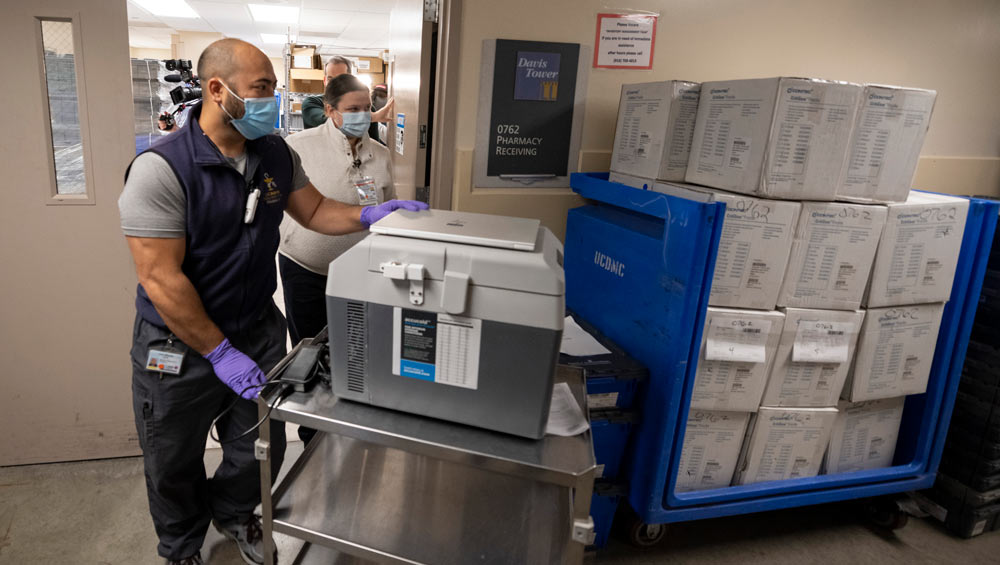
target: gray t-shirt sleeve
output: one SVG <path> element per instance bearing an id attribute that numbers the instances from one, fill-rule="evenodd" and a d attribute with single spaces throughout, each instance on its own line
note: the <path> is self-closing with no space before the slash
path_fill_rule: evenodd
<path id="1" fill-rule="evenodd" d="M 288 146 L 292 158 L 293 176 L 292 192 L 305 187 L 310 181 L 303 168 L 300 156 L 298 154 L 289 144 Z"/>
<path id="2" fill-rule="evenodd" d="M 126 236 L 161 238 L 184 238 L 186 233 L 186 198 L 180 183 L 171 167 L 159 154 L 147 152 L 138 156 L 133 162 L 123 191 L 118 201 L 122 230 Z"/>

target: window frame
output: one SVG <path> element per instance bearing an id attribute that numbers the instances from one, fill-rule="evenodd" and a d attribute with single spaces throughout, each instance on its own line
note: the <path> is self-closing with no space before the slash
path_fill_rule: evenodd
<path id="1" fill-rule="evenodd" d="M 44 151 L 47 156 L 48 170 L 48 187 L 44 193 L 45 205 L 96 205 L 91 146 L 91 138 L 84 64 L 85 57 L 82 40 L 80 16 L 79 12 L 66 12 L 55 10 L 47 14 L 33 16 L 34 36 L 34 56 L 36 60 L 40 99 L 44 101 L 42 105 Z M 46 75 L 42 21 L 70 22 L 73 38 L 73 54 L 78 114 L 84 169 L 85 190 L 83 194 L 59 194 L 58 189 L 51 119 L 51 103 L 48 93 L 48 80 Z"/>

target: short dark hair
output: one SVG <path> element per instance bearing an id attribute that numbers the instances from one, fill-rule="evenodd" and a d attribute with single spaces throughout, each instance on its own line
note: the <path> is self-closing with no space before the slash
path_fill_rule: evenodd
<path id="1" fill-rule="evenodd" d="M 225 38 L 214 42 L 204 49 L 198 60 L 196 72 L 199 78 L 205 81 L 217 76 L 228 82 L 237 66 L 236 50 L 242 47 L 249 46 L 247 42 L 234 38 Z"/>
<path id="2" fill-rule="evenodd" d="M 324 72 L 329 65 L 336 64 L 344 64 L 347 68 L 347 73 L 349 74 L 353 73 L 353 68 L 352 64 L 350 60 L 342 56 L 338 55 L 334 55 L 328 59 L 324 67 Z"/>
<path id="3" fill-rule="evenodd" d="M 362 91 L 368 94 L 368 87 L 355 76 L 347 74 L 342 74 L 330 80 L 326 85 L 323 99 L 325 104 L 329 104 L 331 107 L 336 108 L 337 104 L 342 97 L 349 92 Z"/>

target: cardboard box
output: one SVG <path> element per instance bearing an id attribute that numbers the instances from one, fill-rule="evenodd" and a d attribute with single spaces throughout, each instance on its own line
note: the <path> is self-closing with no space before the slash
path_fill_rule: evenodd
<path id="1" fill-rule="evenodd" d="M 692 409 L 689 413 L 679 467 L 674 489 L 676 493 L 727 487 L 731 485 L 750 417 L 749 413 L 741 412 L 709 411 Z"/>
<path id="2" fill-rule="evenodd" d="M 709 82 L 703 83 L 691 153 L 686 175 L 687 182 L 776 199 L 833 201 L 840 183 L 857 109 L 863 89 L 858 84 L 803 78 L 779 77 L 775 78 Z"/>
<path id="3" fill-rule="evenodd" d="M 684 181 L 699 102 L 700 87 L 698 83 L 673 80 L 667 81 L 622 85 L 611 165 L 611 171 L 634 175 L 639 177 L 678 181 Z"/>
<path id="4" fill-rule="evenodd" d="M 356 73 L 383 73 L 383 62 L 381 58 L 377 57 L 356 57 L 356 70 L 355 68 Z"/>
<path id="5" fill-rule="evenodd" d="M 865 86 L 857 114 L 851 145 L 836 199 L 863 202 L 904 202 L 911 186 L 924 140 L 930 121 L 936 97 L 936 91 L 870 84 Z"/>
<path id="6" fill-rule="evenodd" d="M 751 196 L 730 193 L 714 189 L 676 183 L 655 183 L 652 190 L 699 201 L 726 203 L 726 210 L 724 224 L 718 250 L 709 304 L 713 306 L 773 310 L 778 298 L 788 261 L 794 234 L 801 208 L 801 203 L 756 198 Z"/>
<path id="7" fill-rule="evenodd" d="M 913 191 L 905 202 L 889 205 L 887 217 L 873 266 L 866 301 L 868 308 L 947 301 L 950 297 L 969 207 L 968 199 Z"/>
<path id="8" fill-rule="evenodd" d="M 785 316 L 779 312 L 766 312 L 708 307 L 691 401 L 691 409 L 755 412 L 758 408 L 780 340 Z"/>
<path id="9" fill-rule="evenodd" d="M 944 307 L 943 303 L 869 309 L 860 336 L 855 360 L 843 392 L 843 398 L 853 402 L 925 393 L 933 359 Z"/>
<path id="10" fill-rule="evenodd" d="M 609 181 L 618 183 L 642 190 L 651 190 L 655 182 L 653 179 L 644 178 L 612 171 L 609 175 Z"/>
<path id="11" fill-rule="evenodd" d="M 323 69 L 298 69 L 294 68 L 290 70 L 290 81 L 289 92 L 316 94 L 323 94 L 324 90 L 323 80 L 325 75 Z"/>
<path id="12" fill-rule="evenodd" d="M 833 428 L 823 467 L 826 474 L 831 474 L 891 467 L 906 397 L 894 398 L 853 403 L 842 401 L 838 406 L 838 412 Z"/>
<path id="13" fill-rule="evenodd" d="M 856 310 L 861 304 L 887 213 L 885 206 L 835 203 L 804 202 L 798 223 L 787 269 L 778 302 L 779 306 L 807 308 Z"/>
<path id="14" fill-rule="evenodd" d="M 761 404 L 770 407 L 829 407 L 836 406 L 849 373 L 865 315 L 864 311 L 842 311 L 787 308 L 785 312 L 785 322 L 774 363 L 768 378 Z"/>
<path id="15" fill-rule="evenodd" d="M 837 413 L 837 408 L 762 408 L 752 417 L 751 432 L 742 451 L 734 483 L 742 485 L 764 482 L 816 476 L 820 469 Z"/>
<path id="16" fill-rule="evenodd" d="M 322 69 L 322 63 L 319 56 L 316 52 L 316 46 L 300 45 L 294 45 L 291 49 L 291 68 L 296 69 Z"/>

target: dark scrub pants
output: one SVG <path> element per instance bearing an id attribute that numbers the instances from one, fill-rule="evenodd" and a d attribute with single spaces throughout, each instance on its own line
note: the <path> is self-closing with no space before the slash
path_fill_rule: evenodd
<path id="1" fill-rule="evenodd" d="M 246 520 L 260 501 L 259 463 L 254 458 L 255 432 L 240 440 L 223 444 L 223 460 L 211 479 L 207 477 L 203 462 L 206 440 L 212 420 L 238 396 L 215 375 L 210 363 L 196 352 L 174 338 L 174 347 L 186 352 L 180 376 L 145 370 L 148 350 L 166 342 L 171 333 L 136 316 L 131 354 L 133 369 L 133 403 L 137 430 L 143 455 L 150 510 L 159 541 L 158 550 L 162 557 L 172 560 L 182 559 L 200 551 L 209 523 L 213 518 L 221 523 Z M 230 337 L 232 345 L 253 359 L 266 374 L 285 356 L 285 321 L 275 305 L 271 302 L 252 329 Z M 240 435 L 258 422 L 257 402 L 240 399 L 232 410 L 217 422 L 217 434 L 223 440 Z M 285 449 L 284 423 L 271 421 L 272 475 L 276 476 L 282 462 Z"/>
<path id="2" fill-rule="evenodd" d="M 284 298 L 285 310 L 288 322 L 289 333 L 293 346 L 303 339 L 315 337 L 327 324 L 325 297 L 326 287 L 326 276 L 318 274 L 304 268 L 285 256 L 279 253 L 278 260 Z M 315 436 L 316 430 L 300 426 L 297 433 L 303 442 L 307 443 Z"/>

